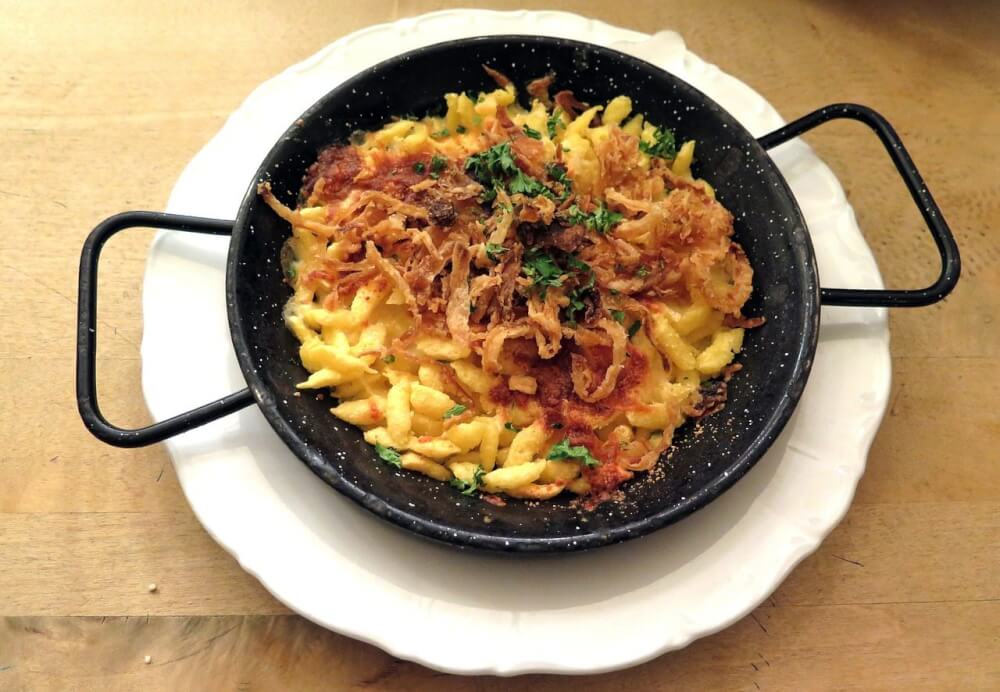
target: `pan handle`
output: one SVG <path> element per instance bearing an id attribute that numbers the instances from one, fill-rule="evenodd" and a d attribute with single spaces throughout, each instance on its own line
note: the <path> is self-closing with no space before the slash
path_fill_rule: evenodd
<path id="1" fill-rule="evenodd" d="M 758 139 L 762 147 L 769 149 L 800 135 L 828 121 L 838 119 L 852 119 L 864 123 L 878 136 L 898 171 L 922 215 L 938 249 L 941 259 L 941 271 L 937 280 L 926 288 L 914 290 L 840 289 L 821 288 L 821 303 L 825 305 L 841 305 L 861 307 L 919 307 L 936 303 L 948 295 L 955 286 L 960 276 L 960 257 L 957 245 L 950 229 L 915 165 L 897 134 L 885 118 L 870 108 L 857 104 L 844 103 L 827 106 L 808 114 Z"/>
<path id="2" fill-rule="evenodd" d="M 97 310 L 97 272 L 100 253 L 105 242 L 118 232 L 131 227 L 147 227 L 219 235 L 230 235 L 234 222 L 145 211 L 133 211 L 119 214 L 108 218 L 95 227 L 85 242 L 81 255 L 79 275 L 76 385 L 78 406 L 81 417 L 91 433 L 104 442 L 118 447 L 136 447 L 149 445 L 212 421 L 249 405 L 255 400 L 248 388 L 169 419 L 138 429 L 124 429 L 113 425 L 102 415 L 97 401 L 96 380 Z"/>

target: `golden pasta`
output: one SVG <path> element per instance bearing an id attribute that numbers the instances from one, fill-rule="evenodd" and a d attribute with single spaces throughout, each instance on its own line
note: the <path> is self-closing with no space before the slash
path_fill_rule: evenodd
<path id="1" fill-rule="evenodd" d="M 693 176 L 696 142 L 675 142 L 674 133 L 634 112 L 631 99 L 621 95 L 604 104 L 581 104 L 568 90 L 549 96 L 547 77 L 527 86 L 534 98 L 524 106 L 510 80 L 488 69 L 500 86 L 490 92 L 445 94 L 445 115 L 399 119 L 324 150 L 306 173 L 298 209 L 285 208 L 263 183 L 258 193 L 292 228 L 281 262 L 293 294 L 284 311 L 288 327 L 300 342 L 299 357 L 308 374 L 297 386 L 304 391 L 329 389 L 337 399 L 331 415 L 364 429 L 364 438 L 387 464 L 453 484 L 462 494 L 488 493 L 541 502 L 567 492 L 582 496 L 589 507 L 610 497 L 620 484 L 655 465 L 683 421 L 709 414 L 723 405 L 725 387 L 702 388 L 707 379 L 731 377 L 746 329 L 762 322 L 741 314 L 751 291 L 752 269 L 733 235 L 733 217 L 716 199 L 713 187 Z"/>

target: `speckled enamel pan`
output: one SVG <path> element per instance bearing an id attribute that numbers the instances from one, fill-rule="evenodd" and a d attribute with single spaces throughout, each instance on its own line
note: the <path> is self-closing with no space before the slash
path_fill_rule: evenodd
<path id="1" fill-rule="evenodd" d="M 95 228 L 83 246 L 79 285 L 77 393 L 81 416 L 94 435 L 109 444 L 126 447 L 152 444 L 255 403 L 286 444 L 325 482 L 382 518 L 425 537 L 462 547 L 530 553 L 561 552 L 594 548 L 641 536 L 689 515 L 723 493 L 754 465 L 783 429 L 803 392 L 816 347 L 821 305 L 916 307 L 938 302 L 952 290 L 961 272 L 958 250 L 948 226 L 891 125 L 871 109 L 850 103 L 827 106 L 757 140 L 714 101 L 675 76 L 639 59 L 603 47 L 561 39 L 529 36 L 489 36 L 442 43 L 409 52 L 376 65 L 333 89 L 292 124 L 263 161 L 247 191 L 234 222 L 147 212 L 127 212 L 107 219 Z M 282 276 L 278 253 L 290 229 L 256 196 L 256 182 L 267 180 L 283 203 L 294 206 L 304 171 L 325 145 L 346 140 L 352 131 L 378 127 L 394 115 L 435 111 L 445 92 L 492 88 L 480 65 L 496 67 L 518 84 L 554 70 L 559 88 L 572 89 L 581 100 L 600 104 L 621 93 L 631 97 L 636 111 L 676 131 L 680 139 L 698 141 L 694 173 L 712 183 L 722 203 L 735 215 L 735 232 L 754 268 L 754 291 L 744 313 L 767 318 L 764 326 L 748 332 L 740 359 L 744 367 L 730 383 L 728 405 L 717 414 L 677 430 L 674 446 L 655 473 L 641 474 L 624 486 L 625 499 L 585 512 L 567 498 L 541 503 L 510 500 L 501 508 L 417 474 L 396 471 L 379 460 L 356 429 L 330 416 L 329 402 L 296 393 L 295 385 L 307 376 L 298 359 L 298 343 L 284 326 L 280 312 L 291 293 Z M 102 245 L 116 232 L 138 226 L 231 236 L 226 285 L 231 336 L 248 388 L 194 410 L 136 431 L 109 424 L 98 408 L 95 379 L 97 266 Z M 820 289 L 813 250 L 802 213 L 767 150 L 832 119 L 863 121 L 879 137 L 918 206 L 941 254 L 942 268 L 938 280 L 926 289 L 897 291 Z"/>

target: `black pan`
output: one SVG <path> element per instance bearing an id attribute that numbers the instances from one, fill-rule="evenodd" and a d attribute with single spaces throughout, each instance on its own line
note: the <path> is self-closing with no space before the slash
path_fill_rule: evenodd
<path id="1" fill-rule="evenodd" d="M 368 69 L 330 92 L 291 125 L 253 175 L 235 222 L 132 211 L 111 217 L 96 227 L 84 245 L 80 267 L 77 388 L 80 413 L 92 433 L 109 444 L 128 447 L 152 444 L 255 403 L 291 450 L 328 484 L 382 518 L 425 537 L 464 547 L 535 553 L 583 550 L 637 537 L 689 515 L 731 487 L 764 454 L 788 420 L 803 391 L 816 348 L 821 305 L 913 307 L 939 302 L 956 285 L 960 269 L 958 249 L 941 213 L 892 127 L 872 109 L 847 103 L 825 107 L 757 140 L 732 116 L 690 85 L 651 64 L 606 48 L 561 39 L 520 36 L 493 36 L 448 42 L 409 52 Z M 748 332 L 740 359 L 745 368 L 731 382 L 729 404 L 703 422 L 703 434 L 693 436 L 690 424 L 677 431 L 675 449 L 663 460 L 667 473 L 641 475 L 624 486 L 626 499 L 585 512 L 562 500 L 531 504 L 513 499 L 500 508 L 414 473 L 394 471 L 376 457 L 358 430 L 331 417 L 328 402 L 295 395 L 294 385 L 307 377 L 297 355 L 297 342 L 282 323 L 281 311 L 291 292 L 282 279 L 278 253 L 290 229 L 256 196 L 257 181 L 268 180 L 283 203 L 294 206 L 304 171 L 324 146 L 347 139 L 353 130 L 376 128 L 395 115 L 434 111 L 447 91 L 491 89 L 493 85 L 480 67 L 485 62 L 521 84 L 554 69 L 559 89 L 572 89 L 581 100 L 600 104 L 623 92 L 632 98 L 636 112 L 676 130 L 680 140 L 697 140 L 696 175 L 712 183 L 721 202 L 734 214 L 736 235 L 755 269 L 754 291 L 744 313 L 766 317 L 765 326 Z M 226 285 L 231 338 L 248 388 L 192 411 L 142 429 L 126 430 L 107 423 L 97 405 L 95 380 L 97 263 L 104 241 L 120 230 L 138 226 L 231 236 Z M 802 214 L 767 150 L 826 121 L 843 118 L 864 122 L 880 138 L 922 213 L 942 256 L 940 279 L 927 289 L 901 291 L 820 289 L 811 241 Z"/>

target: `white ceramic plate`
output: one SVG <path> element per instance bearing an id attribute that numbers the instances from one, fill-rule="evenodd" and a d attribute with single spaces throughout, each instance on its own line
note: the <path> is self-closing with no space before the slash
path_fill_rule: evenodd
<path id="1" fill-rule="evenodd" d="M 772 592 L 797 562 L 813 551 L 846 512 L 888 399 L 890 371 L 886 314 L 883 310 L 823 309 L 819 348 L 809 383 L 793 418 L 773 448 L 735 487 L 697 514 L 648 537 L 588 553 L 541 558 L 475 554 L 432 544 L 380 521 L 327 487 L 288 450 L 254 407 L 166 442 L 191 507 L 210 534 L 284 604 L 321 625 L 378 646 L 396 656 L 449 672 L 509 675 L 530 672 L 593 673 L 637 664 L 736 622 Z M 687 51 L 679 35 L 664 32 L 650 37 L 565 13 L 448 11 L 372 27 L 338 41 L 257 88 L 182 173 L 170 199 L 167 211 L 232 219 L 259 162 L 291 121 L 337 83 L 379 60 L 420 45 L 471 35 L 514 33 L 554 35 L 609 45 L 659 64 L 708 94 L 759 136 L 784 122 L 759 94 Z M 143 387 L 151 414 L 157 421 L 245 386 L 233 354 L 225 312 L 224 271 L 227 239 L 162 232 L 151 250 L 144 287 Z M 772 153 L 797 198 L 811 230 L 824 286 L 882 287 L 880 276 L 837 179 L 803 142 L 790 142 Z"/>

